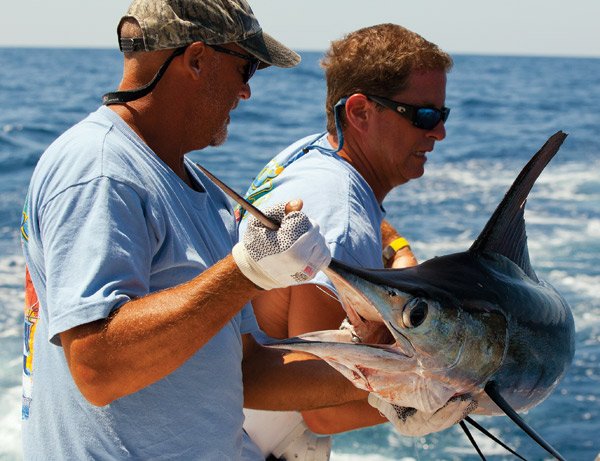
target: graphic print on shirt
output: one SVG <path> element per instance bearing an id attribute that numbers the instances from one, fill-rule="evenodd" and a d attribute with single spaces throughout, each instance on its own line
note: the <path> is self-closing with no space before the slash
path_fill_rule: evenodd
<path id="1" fill-rule="evenodd" d="M 251 184 L 244 197 L 247 201 L 256 206 L 260 203 L 261 199 L 271 192 L 273 188 L 273 180 L 285 170 L 285 165 L 281 165 L 273 158 L 259 173 Z M 240 205 L 236 205 L 234 212 L 235 218 L 238 223 L 245 217 L 246 212 Z"/>
<path id="2" fill-rule="evenodd" d="M 37 322 L 39 317 L 39 304 L 38 297 L 32 282 L 28 268 L 26 265 L 25 278 L 25 290 L 23 352 L 23 375 L 22 398 L 22 419 L 26 420 L 29 418 L 32 400 L 33 374 L 34 344 L 34 340 Z M 25 202 L 22 215 L 20 230 L 22 245 L 27 245 L 29 240 L 29 221 L 28 208 L 29 196 L 27 196 Z"/>
<path id="3" fill-rule="evenodd" d="M 24 207 L 22 212 L 22 216 L 20 228 L 21 237 L 24 245 L 28 242 L 29 238 L 28 225 L 29 218 L 27 210 L 28 210 L 28 206 L 29 196 L 27 196 L 25 202 Z"/>
<path id="4" fill-rule="evenodd" d="M 25 420 L 29 418 L 32 400 L 34 345 L 34 340 L 39 313 L 39 304 L 38 297 L 31 280 L 29 270 L 26 265 L 25 290 L 24 325 L 23 363 L 23 384 L 22 407 L 22 419 Z"/>
<path id="5" fill-rule="evenodd" d="M 297 146 L 286 153 L 281 153 L 267 163 L 254 180 L 247 191 L 244 197 L 247 201 L 257 207 L 274 188 L 274 179 L 278 177 L 288 166 L 308 153 L 312 149 L 318 150 L 321 154 L 328 155 L 337 155 L 329 148 L 316 145 L 320 139 L 324 139 L 325 133 L 321 133 L 315 137 L 309 136 L 302 141 L 300 146 L 296 145 Z M 234 212 L 235 219 L 238 224 L 245 218 L 246 211 L 240 205 L 236 205 Z"/>

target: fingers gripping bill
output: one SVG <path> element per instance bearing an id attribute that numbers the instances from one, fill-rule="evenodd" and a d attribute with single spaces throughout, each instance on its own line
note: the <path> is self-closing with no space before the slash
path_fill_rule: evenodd
<path id="1" fill-rule="evenodd" d="M 281 203 L 265 209 L 264 214 L 273 220 L 279 222 L 280 226 L 278 230 L 270 230 L 253 217 L 249 218 L 248 225 L 242 241 L 235 245 L 232 252 L 235 261 L 243 274 L 255 284 L 266 290 L 294 285 L 310 280 L 323 268 L 327 266 L 331 259 L 330 253 L 324 238 L 320 233 L 318 224 L 312 221 L 302 211 L 292 211 L 285 215 L 285 204 Z"/>
<path id="2" fill-rule="evenodd" d="M 467 395 L 456 396 L 449 400 L 443 407 L 432 413 L 428 413 L 411 408 L 391 404 L 372 393 L 368 397 L 369 404 L 379 410 L 381 414 L 389 420 L 400 434 L 407 436 L 420 436 L 444 430 L 461 421 L 478 406 L 477 402 Z"/>

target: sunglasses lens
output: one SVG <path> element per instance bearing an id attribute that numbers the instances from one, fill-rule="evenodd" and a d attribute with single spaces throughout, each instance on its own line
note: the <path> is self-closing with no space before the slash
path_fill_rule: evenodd
<path id="1" fill-rule="evenodd" d="M 365 94 L 371 100 L 382 106 L 392 110 L 402 117 L 409 119 L 416 127 L 426 130 L 433 130 L 441 121 L 445 122 L 448 118 L 451 109 L 444 107 L 440 109 L 428 107 L 420 107 L 402 103 L 382 97 Z"/>
<path id="2" fill-rule="evenodd" d="M 426 108 L 420 108 L 417 112 L 415 122 L 415 126 L 423 129 L 430 130 L 436 127 L 441 120 L 447 120 L 447 113 L 445 113 L 436 109 Z"/>
<path id="3" fill-rule="evenodd" d="M 258 68 L 260 63 L 260 61 L 250 61 L 246 68 L 246 72 L 244 78 L 244 83 L 248 83 L 248 82 L 254 74 Z"/>
<path id="4" fill-rule="evenodd" d="M 450 108 L 444 107 L 442 109 L 442 119 L 445 123 L 446 122 L 449 116 L 450 110 Z"/>

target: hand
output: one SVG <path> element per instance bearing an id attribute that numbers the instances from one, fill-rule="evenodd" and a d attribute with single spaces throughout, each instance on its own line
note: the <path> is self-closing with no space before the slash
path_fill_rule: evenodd
<path id="1" fill-rule="evenodd" d="M 430 433 L 442 431 L 463 420 L 466 416 L 477 408 L 478 404 L 468 395 L 463 395 L 454 397 L 447 402 L 445 406 L 433 413 L 427 413 L 408 407 L 404 407 L 393 405 L 371 393 L 368 398 L 369 404 L 375 408 L 392 423 L 400 434 L 408 436 L 422 436 Z"/>
<path id="2" fill-rule="evenodd" d="M 298 284 L 312 279 L 320 270 L 328 265 L 331 259 L 330 253 L 324 238 L 319 232 L 319 226 L 300 211 L 302 207 L 302 201 L 298 200 L 285 204 L 281 203 L 268 208 L 263 212 L 266 216 L 280 223 L 279 229 L 275 231 L 267 228 L 254 217 L 250 217 L 243 240 L 234 246 L 232 253 L 235 261 L 242 273 L 256 285 L 266 290 Z"/>

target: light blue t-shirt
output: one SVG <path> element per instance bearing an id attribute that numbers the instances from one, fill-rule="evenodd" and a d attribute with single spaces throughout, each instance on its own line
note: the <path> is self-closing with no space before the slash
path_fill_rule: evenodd
<path id="1" fill-rule="evenodd" d="M 24 210 L 22 227 L 23 247 L 33 286 L 28 285 L 25 321 L 23 421 L 24 459 L 62 460 L 171 459 L 184 460 L 260 459 L 260 453 L 243 431 L 242 341 L 241 336 L 259 328 L 248 304 L 219 333 L 176 371 L 146 388 L 100 408 L 87 403 L 73 382 L 58 334 L 76 326 L 104 318 L 131 299 L 189 281 L 227 255 L 238 238 L 233 213 L 226 196 L 187 159 L 185 164 L 200 192 L 191 189 L 147 147 L 139 137 L 110 109 L 102 107 L 59 137 L 42 156 L 34 172 Z"/>
<path id="2" fill-rule="evenodd" d="M 381 253 L 382 244 L 380 228 L 384 213 L 371 188 L 358 172 L 346 161 L 335 153 L 322 153 L 316 149 L 304 150 L 308 145 L 317 145 L 328 150 L 333 150 L 325 135 L 310 135 L 300 140 L 283 150 L 267 164 L 255 179 L 246 194 L 246 198 L 261 210 L 274 204 L 300 198 L 304 203 L 303 210 L 308 217 L 316 221 L 328 244 L 333 257 L 351 265 L 374 268 L 383 268 Z M 240 238 L 246 230 L 248 215 L 238 205 L 235 216 L 240 224 Z M 297 422 L 293 419 L 289 422 L 278 420 L 278 424 L 288 424 L 287 428 L 278 427 L 277 432 L 284 440 L 287 432 L 296 430 Z M 325 286 L 335 292 L 334 286 L 322 271 L 310 282 Z M 254 415 L 247 424 L 262 420 L 268 412 L 260 416 Z M 261 428 L 248 427 L 249 433 L 254 433 Z M 307 442 L 315 443 L 311 437 L 306 437 Z"/>
<path id="3" fill-rule="evenodd" d="M 333 153 L 323 153 L 314 148 L 306 151 L 307 146 L 316 145 L 329 150 L 333 150 L 325 134 L 305 137 L 286 148 L 270 161 L 257 176 L 246 193 L 246 198 L 256 206 L 262 209 L 274 204 L 300 198 L 304 201 L 303 211 L 319 224 L 321 232 L 325 237 L 333 257 L 351 265 L 372 268 L 383 268 L 381 253 L 382 246 L 380 225 L 384 217 L 384 211 L 378 202 L 371 188 L 356 169 L 338 155 Z M 237 207 L 236 216 L 240 224 L 240 237 L 244 233 L 247 223 L 247 214 Z M 321 271 L 310 283 L 317 283 L 326 286 L 335 291 L 333 285 Z"/>

